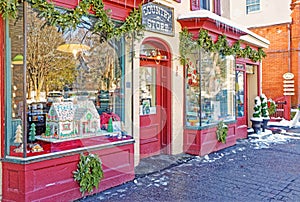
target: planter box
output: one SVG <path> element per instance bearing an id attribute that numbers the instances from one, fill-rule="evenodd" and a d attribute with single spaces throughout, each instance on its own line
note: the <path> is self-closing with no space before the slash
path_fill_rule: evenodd
<path id="1" fill-rule="evenodd" d="M 217 140 L 216 133 L 217 127 L 200 130 L 185 129 L 184 134 L 184 152 L 189 154 L 203 156 L 210 153 L 235 145 L 236 143 L 237 136 L 235 135 L 236 125 L 234 124 L 229 124 L 228 127 L 228 135 L 226 139 L 226 143 L 225 144 Z"/>
<path id="2" fill-rule="evenodd" d="M 34 160 L 15 163 L 12 161 L 5 160 L 2 162 L 3 168 L 3 190 L 2 201 L 20 201 L 24 202 L 39 201 L 72 201 L 82 197 L 78 183 L 73 178 L 73 171 L 75 171 L 80 158 L 80 154 L 78 151 L 77 153 L 56 155 L 43 160 Z M 134 158 L 133 141 L 126 140 L 114 145 L 114 143 L 107 144 L 102 147 L 85 150 L 90 152 L 99 156 L 102 162 L 104 177 L 101 182 L 98 189 L 91 193 L 85 193 L 88 194 L 93 194 L 101 191 L 121 184 L 134 179 Z"/>

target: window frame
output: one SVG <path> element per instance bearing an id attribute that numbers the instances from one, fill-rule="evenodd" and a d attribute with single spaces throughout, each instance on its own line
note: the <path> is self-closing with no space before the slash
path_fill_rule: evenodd
<path id="1" fill-rule="evenodd" d="M 28 82 L 24 79 L 26 77 L 27 67 L 26 63 L 27 49 L 27 29 L 26 29 L 28 21 L 27 20 L 28 13 L 27 6 L 28 3 L 24 1 L 22 5 L 24 6 L 22 14 L 21 14 L 23 18 L 21 22 L 22 26 L 23 47 L 22 53 L 24 57 L 23 59 L 23 63 L 17 65 L 22 65 L 21 69 L 22 67 L 24 78 L 22 77 L 23 88 L 23 92 L 25 92 L 22 97 L 22 102 L 24 107 L 21 117 L 17 119 L 13 118 L 12 115 L 11 104 L 12 106 L 12 83 L 13 79 L 11 75 L 12 75 L 12 44 L 14 43 L 11 39 L 12 33 L 10 33 L 10 19 L 5 19 L 5 52 L 6 56 L 5 63 L 5 74 L 6 72 L 5 81 L 6 85 L 5 90 L 5 99 L 6 107 L 5 122 L 5 132 L 4 158 L 9 159 L 14 159 L 17 157 L 23 157 L 22 161 L 24 160 L 28 160 L 27 156 L 28 157 L 36 159 L 41 159 L 45 158 L 45 153 L 42 153 L 34 155 L 28 155 L 26 151 L 26 147 L 24 147 L 23 152 L 18 155 L 13 155 L 11 151 L 12 146 L 14 146 L 14 143 L 12 143 L 12 139 L 15 135 L 13 130 L 14 124 L 21 124 L 22 128 L 23 136 L 27 136 L 29 129 L 29 120 L 27 120 L 28 106 L 26 94 L 27 94 L 27 86 Z M 121 72 L 120 90 L 119 95 L 125 95 L 125 80 L 126 54 L 125 56 L 127 42 L 125 42 L 125 38 L 122 36 L 118 43 L 119 50 L 118 59 L 120 63 Z M 123 96 L 119 104 L 121 107 L 120 114 L 118 114 L 121 119 L 125 124 L 126 120 L 125 116 L 126 112 L 125 103 L 125 99 Z M 22 142 L 23 146 L 28 144 L 27 138 L 23 138 Z M 46 156 L 53 155 L 60 155 L 55 152 L 51 151 L 49 155 L 47 152 Z M 73 148 L 62 151 L 67 153 L 74 149 Z M 68 130 L 68 128 L 62 125 L 62 130 Z M 95 143 L 94 147 L 95 146 L 99 146 L 103 143 Z M 85 145 L 80 149 L 85 151 Z M 65 141 L 71 141 L 74 139 L 70 138 L 71 139 Z M 131 45 L 133 43 L 127 43 Z M 13 122 L 16 120 L 19 122 Z"/>
<path id="2" fill-rule="evenodd" d="M 215 119 L 211 117 L 222 115 L 224 103 L 220 98 L 224 95 L 225 91 L 227 96 L 225 99 L 226 101 L 225 105 L 230 105 L 227 111 L 231 113 L 224 116 L 220 116 L 218 120 L 223 120 L 228 123 L 235 122 L 237 117 L 236 112 L 235 78 L 231 82 L 231 87 L 222 92 L 221 91 L 216 95 L 210 98 L 206 96 L 204 92 L 206 87 L 206 82 L 203 82 L 203 78 L 207 78 L 202 74 L 209 69 L 205 68 L 204 63 L 209 63 L 210 61 L 204 59 L 204 54 L 206 55 L 210 53 L 205 50 L 196 48 L 191 54 L 193 57 L 188 59 L 185 65 L 185 72 L 184 101 L 185 105 L 184 114 L 184 124 L 185 128 L 198 130 L 216 125 L 219 121 L 210 121 Z M 223 56 L 219 51 L 219 58 L 226 58 L 230 60 L 231 57 L 232 63 L 226 66 L 226 71 L 232 69 L 227 74 L 226 81 L 229 81 L 229 79 L 235 77 L 235 71 L 236 58 L 234 56 Z M 216 106 L 219 106 L 220 114 L 216 113 L 213 108 Z M 198 82 L 193 81 L 195 75 L 200 75 L 197 78 Z M 208 102 L 211 108 L 207 111 Z M 206 118 L 210 116 L 211 120 Z M 189 89 L 195 89 L 190 91 Z M 219 104 L 223 104 L 222 106 Z"/>
<path id="3" fill-rule="evenodd" d="M 253 0 L 249 3 L 248 0 L 246 0 L 246 14 L 248 14 L 258 12 L 261 10 L 261 5 L 260 0 L 254 0 L 258 2 L 252 3 Z M 255 9 L 256 10 L 250 10 L 250 8 L 255 8 Z M 258 9 L 256 9 L 256 8 L 258 5 Z"/>

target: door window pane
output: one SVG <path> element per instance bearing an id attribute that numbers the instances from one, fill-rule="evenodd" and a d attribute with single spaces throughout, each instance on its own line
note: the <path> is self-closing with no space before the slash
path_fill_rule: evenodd
<path id="1" fill-rule="evenodd" d="M 244 85 L 244 71 L 236 71 L 236 94 L 237 112 L 237 117 L 243 117 L 245 115 L 244 112 L 244 100 L 245 96 Z"/>
<path id="2" fill-rule="evenodd" d="M 140 70 L 140 115 L 156 114 L 156 69 L 151 67 L 141 67 Z"/>

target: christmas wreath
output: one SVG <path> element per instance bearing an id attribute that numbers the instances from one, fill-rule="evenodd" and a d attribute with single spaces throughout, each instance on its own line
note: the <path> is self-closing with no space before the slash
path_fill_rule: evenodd
<path id="1" fill-rule="evenodd" d="M 80 191 L 83 196 L 86 191 L 91 192 L 92 192 L 94 188 L 98 188 L 100 182 L 103 177 L 102 163 L 98 156 L 97 156 L 93 154 L 89 154 L 86 156 L 82 154 L 80 156 L 80 160 L 77 166 L 78 167 L 76 171 L 73 171 L 73 174 L 74 180 L 78 182 L 80 187 Z"/>
<path id="2" fill-rule="evenodd" d="M 219 142 L 226 143 L 226 140 L 228 132 L 228 126 L 222 121 L 221 120 L 218 124 L 216 133 L 217 137 L 217 139 Z"/>

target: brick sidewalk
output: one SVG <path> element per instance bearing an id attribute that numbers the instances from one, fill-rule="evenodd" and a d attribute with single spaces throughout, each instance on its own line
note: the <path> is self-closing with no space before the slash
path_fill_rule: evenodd
<path id="1" fill-rule="evenodd" d="M 265 148 L 257 149 L 257 143 L 253 143 L 248 139 L 239 141 L 235 146 L 201 157 L 195 157 L 178 163 L 178 158 L 170 157 L 175 159 L 174 163 L 165 168 L 150 174 L 141 175 L 134 180 L 117 187 L 107 190 L 95 195 L 81 199 L 82 202 L 90 201 L 215 201 L 271 201 L 300 201 L 300 140 L 289 140 L 283 144 L 272 144 Z M 159 161 L 160 156 L 157 156 L 157 161 Z M 164 155 L 163 159 L 167 158 Z"/>

